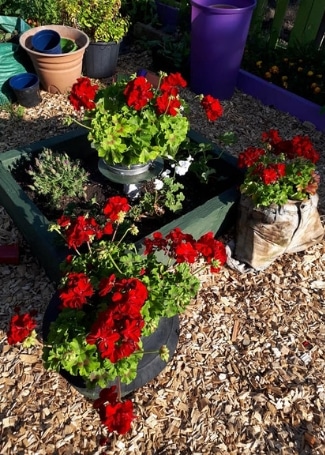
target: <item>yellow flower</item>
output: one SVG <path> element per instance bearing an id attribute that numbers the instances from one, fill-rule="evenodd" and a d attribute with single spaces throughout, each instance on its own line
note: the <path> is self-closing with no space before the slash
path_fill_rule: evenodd
<path id="1" fill-rule="evenodd" d="M 302 72 L 303 70 L 303 68 L 302 67 L 298 67 L 297 70 L 298 72 Z"/>
<path id="2" fill-rule="evenodd" d="M 287 63 L 289 60 L 286 56 L 284 59 L 283 57 L 283 61 Z"/>
<path id="3" fill-rule="evenodd" d="M 296 64 L 294 62 L 290 62 L 289 65 L 291 67 L 292 67 Z"/>
<path id="4" fill-rule="evenodd" d="M 260 61 L 257 61 L 256 64 L 257 67 L 260 68 L 261 68 L 263 63 L 260 59 Z"/>
<path id="5" fill-rule="evenodd" d="M 311 88 L 313 89 L 317 87 L 317 84 L 315 82 L 311 84 Z"/>
<path id="6" fill-rule="evenodd" d="M 320 79 L 324 76 L 321 74 L 317 74 L 316 77 Z"/>
<path id="7" fill-rule="evenodd" d="M 321 89 L 318 85 L 316 88 L 315 86 L 314 93 L 317 94 L 321 92 Z"/>
<path id="8" fill-rule="evenodd" d="M 288 80 L 288 76 L 284 75 L 283 75 L 281 79 L 282 79 L 283 83 L 284 82 Z"/>
<path id="9" fill-rule="evenodd" d="M 283 87 L 283 88 L 287 89 L 288 88 L 288 84 L 285 80 L 282 85 Z"/>
<path id="10" fill-rule="evenodd" d="M 271 79 L 272 76 L 270 72 L 266 72 L 265 74 L 265 78 L 267 79 Z"/>
<path id="11" fill-rule="evenodd" d="M 307 76 L 311 77 L 312 76 L 314 75 L 314 72 L 310 70 L 310 71 L 307 72 Z"/>
<path id="12" fill-rule="evenodd" d="M 271 67 L 270 70 L 271 73 L 275 74 L 279 73 L 279 67 L 275 65 Z"/>

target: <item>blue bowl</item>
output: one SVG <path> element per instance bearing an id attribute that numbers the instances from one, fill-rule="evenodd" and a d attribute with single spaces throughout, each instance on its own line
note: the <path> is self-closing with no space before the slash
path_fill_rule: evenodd
<path id="1" fill-rule="evenodd" d="M 49 29 L 45 29 L 38 32 L 32 36 L 32 46 L 34 50 L 41 53 L 52 54 L 62 54 L 61 43 L 61 38 L 58 32 Z"/>

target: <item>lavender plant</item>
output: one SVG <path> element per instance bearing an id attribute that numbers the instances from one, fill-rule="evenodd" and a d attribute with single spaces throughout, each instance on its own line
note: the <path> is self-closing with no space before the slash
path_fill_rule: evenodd
<path id="1" fill-rule="evenodd" d="M 30 189 L 47 198 L 47 203 L 57 209 L 61 209 L 61 201 L 63 197 L 85 197 L 85 189 L 88 178 L 88 174 L 80 164 L 80 160 L 73 160 L 64 152 L 53 152 L 51 149 L 45 148 L 35 160 L 35 164 L 25 171 L 31 176 L 33 182 L 29 186 Z"/>

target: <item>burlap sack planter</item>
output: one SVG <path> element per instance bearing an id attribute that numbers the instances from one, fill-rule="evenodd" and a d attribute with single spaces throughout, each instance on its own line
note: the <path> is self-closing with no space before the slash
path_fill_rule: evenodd
<path id="1" fill-rule="evenodd" d="M 235 257 L 238 261 L 243 262 L 258 270 L 263 270 L 273 263 L 280 256 L 285 253 L 290 253 L 302 251 L 314 244 L 320 242 L 324 235 L 324 231 L 317 208 L 318 200 L 318 195 L 314 195 L 309 199 L 302 201 L 290 201 L 282 206 L 274 205 L 264 208 L 257 208 L 251 199 L 242 195 L 239 203 L 236 233 Z"/>

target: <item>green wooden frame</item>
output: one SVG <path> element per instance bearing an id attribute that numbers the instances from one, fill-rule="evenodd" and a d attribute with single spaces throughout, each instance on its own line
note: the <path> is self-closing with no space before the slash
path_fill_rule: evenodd
<path id="1" fill-rule="evenodd" d="M 39 209 L 29 198 L 13 177 L 11 170 L 17 161 L 23 157 L 27 157 L 42 150 L 46 147 L 56 151 L 66 151 L 75 158 L 81 158 L 89 153 L 96 154 L 90 147 L 85 129 L 78 129 L 63 135 L 0 154 L 0 203 L 6 210 L 30 246 L 33 253 L 53 281 L 58 282 L 60 278 L 59 265 L 67 253 L 66 249 L 59 242 L 58 234 L 48 231 L 49 221 Z M 236 186 L 229 189 L 188 213 L 176 219 L 159 230 L 164 234 L 176 227 L 180 227 L 183 231 L 191 234 L 196 238 L 208 231 L 220 234 L 234 221 L 235 210 L 239 199 L 239 190 Z M 211 144 L 214 151 L 220 157 L 220 164 L 228 172 L 235 176 L 239 185 L 241 173 L 237 168 L 237 159 Z M 207 139 L 194 131 L 190 131 L 189 136 L 193 141 L 210 143 Z M 141 248 L 141 241 L 138 247 Z"/>
<path id="2" fill-rule="evenodd" d="M 316 45 L 320 42 L 319 31 L 321 26 L 325 20 L 325 0 L 301 0 L 294 24 L 293 29 L 291 30 L 288 47 L 295 47 L 297 44 L 304 45 L 314 41 Z M 277 0 L 277 4 L 275 14 L 270 32 L 269 44 L 270 48 L 274 48 L 277 44 L 284 19 L 290 0 Z M 253 14 L 250 30 L 250 34 L 255 35 L 261 32 L 264 15 L 268 4 L 267 0 L 257 0 L 257 5 Z"/>

